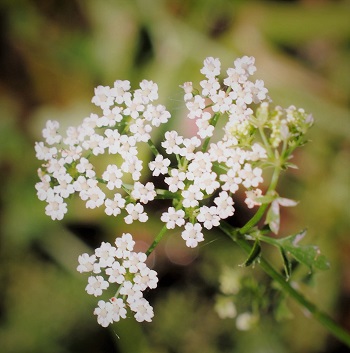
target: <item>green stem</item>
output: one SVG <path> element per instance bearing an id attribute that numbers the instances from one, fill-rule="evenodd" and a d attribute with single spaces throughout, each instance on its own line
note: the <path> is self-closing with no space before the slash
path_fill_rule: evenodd
<path id="1" fill-rule="evenodd" d="M 158 156 L 159 152 L 155 145 L 150 138 L 147 142 L 152 152 L 155 156 Z"/>
<path id="2" fill-rule="evenodd" d="M 248 231 L 258 223 L 262 217 L 266 209 L 269 205 L 270 204 L 266 203 L 260 206 L 258 210 L 255 214 L 243 227 L 239 229 L 239 234 L 244 234 Z M 279 165 L 275 167 L 272 177 L 270 185 L 267 191 L 267 194 L 270 193 L 276 189 L 281 169 Z"/>
<path id="3" fill-rule="evenodd" d="M 271 147 L 268 141 L 264 131 L 263 127 L 259 125 L 258 129 L 262 140 L 267 151 L 267 153 L 270 159 L 274 159 L 274 155 L 271 149 Z"/>
<path id="4" fill-rule="evenodd" d="M 304 296 L 291 286 L 291 284 L 285 280 L 283 276 L 273 268 L 271 264 L 261 257 L 259 264 L 266 273 L 281 286 L 281 288 L 303 307 L 308 310 L 317 321 L 327 328 L 329 332 L 350 348 L 350 334 L 337 324 L 330 316 L 318 309 L 316 305 L 307 300 Z M 220 225 L 220 229 L 241 247 L 245 251 L 250 254 L 252 247 L 247 240 L 243 239 L 237 235 L 237 230 L 230 226 L 229 224 L 223 222 Z"/>
<path id="5" fill-rule="evenodd" d="M 174 193 L 168 190 L 160 189 L 155 189 L 155 190 L 157 194 L 156 199 L 177 199 L 181 196 L 177 193 Z"/>
<path id="6" fill-rule="evenodd" d="M 146 255 L 148 256 L 150 255 L 161 240 L 164 235 L 168 229 L 167 229 L 166 225 L 164 225 L 158 234 L 155 238 L 153 242 L 150 246 L 148 250 L 146 251 Z"/>

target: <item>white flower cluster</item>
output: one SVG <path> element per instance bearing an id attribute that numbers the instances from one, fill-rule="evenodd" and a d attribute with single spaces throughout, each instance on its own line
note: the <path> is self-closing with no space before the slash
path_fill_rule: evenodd
<path id="1" fill-rule="evenodd" d="M 253 115 L 253 111 L 249 106 L 253 104 L 260 103 L 267 98 L 267 90 L 264 86 L 263 81 L 258 80 L 254 82 L 249 80 L 249 76 L 255 72 L 254 57 L 245 57 L 234 61 L 234 68 L 227 69 L 227 77 L 223 80 L 225 86 L 222 90 L 219 79 L 221 65 L 219 60 L 211 57 L 205 59 L 201 72 L 205 75 L 206 79 L 200 82 L 202 89 L 200 94 L 194 90 L 192 82 L 185 83 L 183 87 L 185 92 L 184 98 L 189 112 L 188 119 L 194 119 L 198 128 L 197 137 L 187 138 L 182 137 L 175 131 L 169 131 L 165 133 L 165 140 L 162 145 L 168 155 L 175 154 L 180 163 L 167 174 L 167 168 L 162 169 L 162 161 L 168 160 L 158 156 L 159 165 L 154 175 L 164 174 L 166 183 L 171 192 L 180 192 L 181 196 L 176 208 L 172 207 L 162 214 L 161 219 L 166 225 L 168 229 L 172 229 L 176 226 L 185 226 L 181 236 L 189 247 L 195 247 L 199 242 L 204 240 L 202 231 L 203 227 L 209 230 L 219 225 L 220 221 L 233 215 L 235 210 L 233 196 L 242 185 L 246 189 L 247 196 L 246 201 L 248 208 L 260 204 L 255 201 L 255 197 L 261 196 L 261 190 L 257 188 L 263 181 L 261 168 L 256 165 L 267 158 L 266 150 L 259 144 L 255 143 L 244 146 L 242 142 L 249 138 L 253 127 L 249 119 Z M 219 114 L 227 116 L 227 121 L 224 127 L 224 135 L 220 141 L 211 144 L 206 152 L 199 148 L 204 145 L 206 139 L 213 135 L 215 121 Z M 213 204 L 208 206 L 208 199 L 213 196 Z"/>
<path id="2" fill-rule="evenodd" d="M 184 83 L 185 99 L 189 119 L 193 119 L 198 127 L 197 137 L 184 138 L 175 131 L 167 131 L 162 146 L 168 156 L 175 155 L 179 163 L 176 167 L 170 167 L 170 159 L 159 153 L 148 166 L 153 176 L 163 175 L 169 191 L 180 195 L 180 201 L 162 214 L 161 219 L 169 229 L 183 226 L 182 236 L 188 247 L 196 247 L 203 239 L 203 228 L 210 229 L 219 225 L 220 220 L 233 216 L 235 210 L 233 196 L 241 186 L 246 189 L 246 204 L 250 208 L 260 204 L 254 199 L 262 194 L 258 186 L 263 182 L 262 173 L 259 163 L 267 158 L 266 151 L 259 143 L 250 141 L 254 127 L 251 121 L 253 114 L 252 104 L 260 103 L 267 98 L 267 91 L 262 80 L 252 81 L 248 79 L 256 70 L 253 57 L 245 57 L 235 60 L 233 68 L 229 68 L 221 86 L 219 79 L 221 64 L 219 60 L 211 57 L 206 58 L 201 72 L 206 76 L 200 83 L 201 92 L 194 90 L 192 82 Z M 135 221 L 146 222 L 148 218 L 143 205 L 153 200 L 157 195 L 153 182 L 149 182 L 144 185 L 140 181 L 143 165 L 142 160 L 138 158 L 139 144 L 149 141 L 152 128 L 167 122 L 170 116 L 164 106 L 152 104 L 158 97 L 157 85 L 151 81 L 142 80 L 140 88 L 131 93 L 129 81 L 117 81 L 111 87 L 98 86 L 92 99 L 93 103 L 102 109 L 103 115 L 92 114 L 78 127 L 68 127 L 65 138 L 60 135 L 58 122 L 48 121 L 43 132 L 45 142 L 36 143 L 37 158 L 44 161 L 43 168 L 38 170 L 41 181 L 35 185 L 39 199 L 47 202 L 46 213 L 53 219 L 62 219 L 67 211 L 66 199 L 76 192 L 90 209 L 104 206 L 106 215 L 115 216 L 125 212 L 124 220 L 128 225 Z M 101 174 L 97 175 L 91 158 L 102 154 L 116 155 L 117 164 L 109 164 Z M 203 147 L 212 135 L 219 116 L 226 118 L 223 139 Z M 126 176 L 133 180 L 132 187 L 125 182 Z"/>
<path id="3" fill-rule="evenodd" d="M 79 264 L 77 270 L 81 273 L 94 273 L 88 279 L 88 284 L 86 288 L 87 293 L 97 297 L 101 296 L 106 289 L 112 285 L 116 286 L 116 294 L 108 301 L 98 300 L 98 307 L 94 310 L 98 323 L 104 327 L 114 322 L 118 322 L 122 318 L 126 318 L 127 312 L 127 307 L 133 312 L 135 319 L 139 322 L 146 321 L 150 322 L 154 316 L 152 307 L 149 303 L 143 296 L 143 291 L 149 288 L 153 289 L 157 287 L 158 280 L 156 271 L 150 269 L 145 263 L 147 257 L 145 253 L 132 251 L 135 243 L 130 233 L 125 233 L 115 240 L 115 247 L 107 242 L 102 242 L 101 246 L 95 250 L 94 256 L 86 253 L 79 256 L 78 260 Z"/>
<path id="4" fill-rule="evenodd" d="M 251 81 L 250 77 L 256 72 L 254 57 L 245 56 L 234 61 L 233 67 L 228 69 L 223 80 L 219 79 L 221 72 L 221 64 L 219 59 L 211 57 L 206 58 L 201 73 L 206 77 L 199 83 L 200 89 L 194 88 L 192 81 L 183 84 L 187 118 L 198 127 L 195 137 L 185 138 L 175 131 L 167 131 L 161 144 L 163 152 L 158 150 L 151 140 L 152 130 L 169 121 L 170 114 L 163 105 L 155 104 L 158 97 L 158 87 L 153 81 L 142 80 L 138 89 L 131 91 L 130 82 L 117 80 L 112 87 L 98 86 L 92 99 L 93 103 L 102 110 L 102 115 L 92 114 L 84 119 L 81 125 L 67 128 L 65 135 L 60 135 L 58 122 L 49 120 L 43 130 L 44 142 L 35 143 L 36 157 L 44 163 L 38 172 L 41 181 L 36 184 L 38 198 L 48 204 L 44 212 L 54 220 L 61 220 L 67 212 L 67 199 L 76 194 L 85 202 L 86 208 L 104 207 L 106 215 L 117 216 L 123 213 L 125 223 L 130 224 L 137 220 L 145 223 L 149 218 L 143 206 L 158 197 L 172 199 L 172 205 L 159 217 L 165 225 L 159 234 L 164 234 L 164 230 L 182 227 L 181 235 L 188 247 L 195 247 L 204 240 L 203 230 L 219 226 L 221 221 L 235 214 L 234 198 L 238 191 L 244 191 L 247 208 L 254 208 L 267 200 L 259 186 L 263 181 L 262 168 L 269 165 L 277 165 L 276 160 L 286 165 L 292 151 L 303 142 L 302 136 L 313 123 L 312 116 L 292 106 L 287 109 L 269 107 L 270 98 L 262 80 Z M 119 288 L 108 302 L 100 300 L 94 312 L 103 327 L 126 317 L 128 308 L 133 312 L 137 321 L 152 321 L 153 309 L 143 295 L 143 291 L 157 286 L 157 273 L 145 266 L 146 254 L 133 252 L 134 243 L 131 234 L 127 233 L 115 240 L 115 247 L 108 243 L 102 243 L 92 256 L 84 254 L 79 257 L 78 272 L 91 272 L 86 290 L 90 295 L 99 296 L 113 284 Z M 163 178 L 168 190 L 155 189 L 153 182 L 141 183 L 144 166 L 138 152 L 146 142 L 156 157 L 149 163 L 145 174 Z M 273 222 L 269 223 L 272 230 L 279 230 L 278 207 L 287 203 L 280 198 L 273 201 Z M 99 169 L 93 164 L 95 158 L 106 153 L 113 156 L 113 163 Z M 213 136 L 219 119 L 223 130 L 221 135 Z M 156 236 L 150 253 L 159 240 Z M 178 165 L 170 165 L 175 159 Z"/>
<path id="5" fill-rule="evenodd" d="M 102 109 L 102 115 L 92 114 L 83 120 L 82 124 L 77 127 L 69 127 L 63 137 L 59 132 L 59 123 L 55 121 L 48 121 L 43 131 L 44 142 L 35 143 L 36 157 L 44 163 L 38 173 L 41 181 L 36 184 L 37 194 L 39 199 L 48 203 L 44 212 L 54 220 L 62 220 L 67 211 L 66 199 L 74 193 L 78 193 L 81 199 L 86 202 L 86 207 L 92 209 L 103 206 L 107 215 L 119 215 L 124 208 L 127 213 L 125 221 L 131 224 L 135 219 L 144 222 L 149 218 L 144 211 L 143 204 L 153 200 L 156 195 L 153 184 L 142 185 L 139 181 L 143 167 L 143 161 L 138 158 L 139 144 L 149 140 L 152 129 L 168 121 L 170 114 L 163 105 L 156 105 L 152 103 L 158 98 L 158 86 L 151 81 L 143 80 L 137 90 L 130 92 L 130 82 L 117 80 L 112 87 L 98 86 L 95 90 L 95 95 L 92 99 L 93 103 Z M 108 165 L 100 176 L 96 175 L 95 167 L 91 162 L 91 157 L 111 153 L 119 163 Z M 136 182 L 129 198 L 125 198 L 125 194 L 122 189 L 126 177 Z"/>

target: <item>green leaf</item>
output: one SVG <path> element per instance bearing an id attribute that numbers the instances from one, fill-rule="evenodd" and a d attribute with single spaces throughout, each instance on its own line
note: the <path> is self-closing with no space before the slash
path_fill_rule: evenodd
<path id="1" fill-rule="evenodd" d="M 290 261 L 285 251 L 281 246 L 280 249 L 284 264 L 284 269 L 287 281 L 288 281 L 291 275 L 292 270 L 292 266 Z"/>
<path id="2" fill-rule="evenodd" d="M 272 232 L 273 232 L 276 234 L 278 234 L 280 223 L 280 219 L 279 204 L 277 200 L 274 200 L 271 204 L 271 205 L 267 213 L 265 223 L 268 224 Z"/>
<path id="3" fill-rule="evenodd" d="M 247 267 L 251 265 L 259 256 L 261 252 L 260 240 L 256 239 L 249 255 L 245 262 L 240 266 L 245 267 Z"/>
<path id="4" fill-rule="evenodd" d="M 300 240 L 302 240 L 306 234 L 305 230 L 301 232 L 294 235 L 289 236 L 285 238 L 277 240 L 282 250 L 288 253 L 292 256 L 299 262 L 309 267 L 310 269 L 315 268 L 321 270 L 325 270 L 329 268 L 329 263 L 326 257 L 322 255 L 318 247 L 313 245 L 299 245 Z"/>

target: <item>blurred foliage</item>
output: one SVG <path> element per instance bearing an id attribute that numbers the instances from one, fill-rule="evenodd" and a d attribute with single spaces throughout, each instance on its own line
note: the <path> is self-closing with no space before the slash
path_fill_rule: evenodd
<path id="1" fill-rule="evenodd" d="M 152 258 L 160 275 L 160 287 L 149 297 L 156 310 L 152 324 L 138 325 L 132 319 L 116 324 L 110 331 L 99 327 L 92 313 L 96 301 L 84 293 L 85 282 L 75 271 L 78 255 L 105 240 L 111 241 L 125 230 L 133 232 L 143 249 L 160 227 L 159 221 L 160 207 L 151 211 L 154 216 L 148 228 L 138 225 L 127 227 L 118 220 L 105 217 L 102 212 L 87 211 L 78 203 L 71 203 L 68 215 L 63 222 L 54 222 L 44 215 L 44 204 L 37 200 L 34 187 L 38 165 L 33 148 L 47 119 L 58 119 L 63 126 L 75 125 L 92 111 L 91 99 L 95 85 L 110 85 L 117 79 L 129 79 L 135 87 L 143 77 L 159 83 L 160 98 L 175 116 L 171 124 L 186 134 L 182 93 L 178 86 L 184 82 L 198 80 L 201 63 L 206 56 L 220 57 L 225 68 L 239 55 L 255 55 L 259 78 L 264 79 L 274 101 L 283 106 L 293 104 L 313 113 L 316 123 L 309 137 L 313 141 L 295 155 L 294 161 L 300 168 L 285 175 L 279 188 L 282 195 L 300 200 L 298 207 L 284 211 L 281 232 L 286 235 L 308 226 L 309 241 L 316 242 L 331 261 L 331 270 L 316 275 L 312 286 L 301 287 L 307 296 L 333 315 L 341 325 L 350 329 L 349 195 L 350 123 L 350 48 L 349 1 L 329 1 L 141 0 L 70 1 L 4 0 L 0 3 L 0 169 L 1 193 L 0 206 L 1 248 L 0 337 L 1 351 L 10 353 L 35 352 L 183 352 L 341 352 L 344 347 L 329 336 L 319 324 L 308 318 L 291 302 L 294 319 L 276 323 L 268 311 L 261 314 L 261 322 L 249 332 L 238 331 L 233 320 L 219 318 L 213 309 L 221 272 L 225 266 L 235 268 L 244 261 L 243 254 L 218 232 L 207 234 L 207 244 L 196 250 L 186 250 L 176 234 L 168 235 Z M 242 223 L 249 215 L 238 211 L 233 222 Z M 266 279 L 256 266 L 254 273 L 262 284 Z M 277 253 L 271 252 L 277 266 L 283 268 Z"/>

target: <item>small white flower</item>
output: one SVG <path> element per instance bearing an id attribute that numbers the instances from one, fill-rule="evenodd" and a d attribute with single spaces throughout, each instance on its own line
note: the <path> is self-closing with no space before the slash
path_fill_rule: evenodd
<path id="1" fill-rule="evenodd" d="M 68 174 L 59 178 L 57 180 L 59 184 L 59 185 L 54 186 L 54 188 L 53 189 L 56 194 L 61 196 L 63 198 L 67 198 L 72 194 L 76 191 L 75 190 L 72 184 L 70 184 L 72 180 L 72 177 Z"/>
<path id="2" fill-rule="evenodd" d="M 200 190 L 199 185 L 195 184 L 191 184 L 188 189 L 181 192 L 181 194 L 183 198 L 183 205 L 185 208 L 194 207 L 198 206 L 199 202 L 198 201 L 202 200 L 204 195 Z"/>
<path id="3" fill-rule="evenodd" d="M 120 294 L 123 295 L 127 296 L 126 300 L 129 305 L 136 301 L 137 301 L 142 298 L 142 292 L 139 285 L 135 284 L 130 281 L 124 281 L 119 291 Z"/>
<path id="4" fill-rule="evenodd" d="M 238 58 L 234 61 L 235 69 L 239 75 L 249 76 L 254 74 L 256 70 L 256 69 L 255 65 L 254 67 L 255 59 L 254 57 L 242 56 L 244 57 Z"/>
<path id="5" fill-rule="evenodd" d="M 110 267 L 111 267 L 115 260 L 114 258 L 116 253 L 116 248 L 112 246 L 109 242 L 102 242 L 100 247 L 95 249 L 95 256 L 99 259 L 99 263 L 98 263 L 101 268 Z"/>
<path id="6" fill-rule="evenodd" d="M 120 145 L 117 152 L 115 153 L 119 153 L 123 158 L 126 162 L 131 158 L 131 159 L 137 156 L 138 152 L 137 148 L 136 147 L 136 139 L 134 136 L 122 135 L 120 137 L 120 142 L 119 140 Z"/>
<path id="7" fill-rule="evenodd" d="M 113 307 L 112 303 L 103 301 L 104 300 L 99 300 L 98 303 L 98 307 L 93 311 L 94 315 L 97 315 L 97 321 L 101 326 L 106 327 L 113 322 L 112 313 L 112 307 Z"/>
<path id="8" fill-rule="evenodd" d="M 105 204 L 106 207 L 105 212 L 107 215 L 112 216 L 110 215 L 116 216 L 121 213 L 121 208 L 122 210 L 125 206 L 126 201 L 120 193 L 116 193 L 113 200 L 111 199 L 106 199 L 104 204 Z"/>
<path id="9" fill-rule="evenodd" d="M 77 268 L 77 271 L 81 273 L 88 272 L 92 272 L 94 268 L 94 265 L 96 261 L 96 256 L 94 255 L 89 256 L 86 252 L 78 257 L 78 260 L 79 264 Z"/>
<path id="10" fill-rule="evenodd" d="M 45 143 L 42 142 L 35 142 L 35 146 L 36 158 L 39 160 L 43 160 L 47 161 L 56 156 L 58 151 L 56 147 L 49 147 L 43 144 Z"/>
<path id="11" fill-rule="evenodd" d="M 140 299 L 130 304 L 130 309 L 135 312 L 135 316 L 134 314 L 135 319 L 139 322 L 148 321 L 146 322 L 151 322 L 154 315 L 153 309 L 152 307 L 146 299 L 142 298 L 140 298 Z"/>
<path id="12" fill-rule="evenodd" d="M 214 172 L 205 172 L 198 178 L 196 178 L 196 184 L 198 185 L 200 189 L 205 191 L 208 195 L 212 194 L 215 190 L 219 188 L 220 186 L 219 182 L 215 179 L 217 179 L 217 174 Z"/>
<path id="13" fill-rule="evenodd" d="M 179 189 L 182 190 L 185 188 L 185 184 L 184 182 L 186 178 L 186 173 L 182 172 L 177 169 L 172 169 L 170 172 L 170 177 L 166 177 L 164 180 L 167 185 L 168 183 L 169 189 L 169 191 L 173 192 L 177 192 Z"/>
<path id="14" fill-rule="evenodd" d="M 230 96 L 226 96 L 226 94 L 224 91 L 220 90 L 218 93 L 210 97 L 214 104 L 211 109 L 215 112 L 225 113 L 226 112 L 229 110 L 232 103 L 232 100 Z"/>
<path id="15" fill-rule="evenodd" d="M 53 195 L 47 198 L 48 204 L 45 209 L 45 214 L 49 216 L 54 220 L 62 220 L 64 216 L 67 212 L 67 204 L 64 202 L 62 197 L 56 194 L 53 194 Z"/>
<path id="16" fill-rule="evenodd" d="M 187 115 L 189 119 L 193 119 L 201 116 L 205 107 L 205 99 L 199 95 L 196 95 L 193 100 L 187 102 L 186 105 L 189 111 L 188 115 Z"/>
<path id="17" fill-rule="evenodd" d="M 127 258 L 130 256 L 130 252 L 133 250 L 135 243 L 130 233 L 123 233 L 121 237 L 116 238 L 115 243 L 115 244 L 117 248 L 115 256 L 120 259 Z"/>
<path id="18" fill-rule="evenodd" d="M 108 153 L 111 154 L 115 154 L 119 153 L 120 148 L 121 144 L 121 136 L 118 130 L 106 129 L 104 133 L 105 137 L 104 138 L 100 143 L 100 147 L 104 149 L 108 149 Z"/>
<path id="19" fill-rule="evenodd" d="M 211 161 L 216 161 L 220 163 L 224 162 L 225 163 L 228 159 L 230 155 L 230 153 L 229 149 L 223 141 L 220 141 L 216 143 L 211 143 L 208 151 L 209 157 Z"/>
<path id="20" fill-rule="evenodd" d="M 80 158 L 82 154 L 82 150 L 81 146 L 70 146 L 67 148 L 63 148 L 65 149 L 60 150 L 62 159 L 64 162 L 64 164 L 71 164 L 75 161 L 76 161 Z"/>
<path id="21" fill-rule="evenodd" d="M 227 173 L 220 175 L 220 181 L 225 182 L 222 186 L 222 190 L 227 191 L 234 193 L 239 189 L 239 185 L 241 184 L 242 180 L 239 176 L 238 178 L 238 172 L 241 168 L 240 164 L 238 163 L 234 163 L 232 167 L 227 171 Z"/>
<path id="22" fill-rule="evenodd" d="M 220 75 L 221 63 L 219 59 L 218 58 L 208 57 L 203 61 L 204 67 L 199 71 L 209 79 L 213 78 L 216 76 Z"/>
<path id="23" fill-rule="evenodd" d="M 158 105 L 156 106 L 149 104 L 143 114 L 144 118 L 152 124 L 153 126 L 158 127 L 162 124 L 166 123 L 169 119 L 171 115 L 170 114 L 166 109 L 166 107 L 162 105 Z"/>
<path id="24" fill-rule="evenodd" d="M 114 86 L 112 90 L 112 94 L 115 98 L 115 102 L 118 104 L 122 104 L 130 95 L 129 91 L 131 87 L 130 82 L 127 80 L 117 80 L 114 82 Z"/>
<path id="25" fill-rule="evenodd" d="M 53 191 L 51 188 L 50 182 L 51 180 L 50 176 L 46 174 L 41 177 L 41 181 L 35 184 L 35 187 L 37 191 L 37 195 L 39 200 L 44 201 L 47 199 L 48 195 L 48 191 L 51 190 L 52 193 Z"/>
<path id="26" fill-rule="evenodd" d="M 129 128 L 131 133 L 133 133 L 134 136 L 137 142 L 146 142 L 150 140 L 151 136 L 150 134 L 152 130 L 152 126 L 144 119 L 138 118 L 133 122 L 135 123 L 131 124 Z"/>
<path id="27" fill-rule="evenodd" d="M 97 208 L 104 204 L 106 194 L 97 186 L 91 188 L 86 191 L 86 195 L 87 199 L 86 204 L 86 208 L 88 208 L 92 209 Z"/>
<path id="28" fill-rule="evenodd" d="M 125 308 L 125 304 L 121 298 L 117 298 L 113 297 L 110 300 L 111 304 L 112 302 L 112 307 L 110 311 L 110 312 L 112 319 L 114 322 L 118 322 L 120 319 L 121 318 L 126 318 L 126 316 L 127 312 Z"/>
<path id="29" fill-rule="evenodd" d="M 137 252 L 131 252 L 128 257 L 124 259 L 123 264 L 124 267 L 131 273 L 135 273 L 147 267 L 146 266 L 145 261 L 147 260 L 147 256 L 145 253 L 141 252 L 135 253 Z"/>
<path id="30" fill-rule="evenodd" d="M 183 142 L 183 137 L 179 135 L 176 131 L 167 131 L 165 134 L 165 141 L 162 142 L 162 147 L 166 149 L 166 153 L 169 154 L 179 154 L 180 150 L 180 146 Z"/>
<path id="31" fill-rule="evenodd" d="M 227 71 L 227 77 L 223 80 L 225 86 L 233 88 L 239 83 L 243 83 L 247 80 L 247 76 L 245 75 L 240 75 L 235 68 L 228 68 Z"/>
<path id="32" fill-rule="evenodd" d="M 198 128 L 198 132 L 197 133 L 200 137 L 202 139 L 213 136 L 214 131 L 215 127 L 214 126 L 210 124 L 211 114 L 208 112 L 203 112 L 202 116 L 196 120 L 196 124 Z"/>
<path id="33" fill-rule="evenodd" d="M 109 282 L 105 281 L 103 277 L 101 276 L 90 276 L 88 279 L 88 284 L 85 289 L 86 290 L 88 294 L 93 295 L 96 297 L 102 295 L 103 290 L 107 289 L 109 286 Z"/>
<path id="34" fill-rule="evenodd" d="M 254 161 L 262 160 L 267 159 L 267 153 L 265 149 L 258 143 L 254 143 L 251 148 L 252 150 L 249 154 L 249 160 Z"/>
<path id="35" fill-rule="evenodd" d="M 67 173 L 66 167 L 65 167 L 62 159 L 59 159 L 53 158 L 49 160 L 46 166 L 47 166 L 47 172 L 57 179 L 57 178 L 64 177 Z"/>
<path id="36" fill-rule="evenodd" d="M 170 164 L 170 160 L 168 158 L 164 158 L 161 154 L 158 154 L 155 159 L 155 160 L 149 163 L 149 168 L 152 172 L 152 175 L 155 176 L 159 176 L 160 174 L 164 175 L 168 173 L 168 168 Z"/>
<path id="37" fill-rule="evenodd" d="M 185 228 L 185 230 L 181 233 L 181 237 L 186 241 L 186 246 L 193 248 L 197 246 L 199 241 L 200 242 L 204 240 L 204 238 L 201 225 L 198 223 L 193 224 L 191 223 L 186 223 Z"/>
<path id="38" fill-rule="evenodd" d="M 152 270 L 147 267 L 146 267 L 142 269 L 135 275 L 134 280 L 135 284 L 139 285 L 142 291 L 146 290 L 148 288 L 153 289 L 157 287 L 158 280 L 157 273 L 156 271 Z"/>
<path id="39" fill-rule="evenodd" d="M 82 146 L 85 150 L 91 150 L 92 153 L 96 156 L 104 153 L 104 149 L 101 145 L 103 141 L 103 137 L 95 133 L 91 135 L 90 135 L 87 140 L 83 141 Z"/>
<path id="40" fill-rule="evenodd" d="M 79 195 L 82 200 L 85 201 L 88 199 L 88 190 L 97 186 L 98 182 L 97 180 L 93 179 L 87 178 L 84 176 L 79 176 L 75 182 L 73 184 L 74 189 L 79 192 Z"/>
<path id="41" fill-rule="evenodd" d="M 93 168 L 94 168 L 87 158 L 83 157 L 79 160 L 79 162 L 76 166 L 77 171 L 82 174 L 87 174 L 85 175 L 89 178 L 91 178 L 95 177 L 96 174 Z"/>
<path id="42" fill-rule="evenodd" d="M 185 146 L 181 148 L 179 152 L 179 154 L 189 160 L 192 160 L 195 156 L 194 150 L 201 145 L 201 140 L 196 136 L 191 137 L 193 138 L 185 138 L 183 141 L 183 145 Z"/>
<path id="43" fill-rule="evenodd" d="M 106 181 L 107 181 L 107 185 L 106 185 L 109 190 L 113 190 L 115 188 L 120 188 L 122 185 L 122 181 L 123 173 L 121 169 L 119 169 L 117 165 L 110 165 L 112 164 L 108 165 L 106 169 L 102 175 L 102 179 Z"/>
<path id="44" fill-rule="evenodd" d="M 211 78 L 207 80 L 202 80 L 200 83 L 201 88 L 202 86 L 202 96 L 211 96 L 216 95 L 220 87 L 220 83 L 219 83 L 217 78 Z"/>
<path id="45" fill-rule="evenodd" d="M 174 229 L 175 225 L 180 227 L 181 226 L 185 224 L 185 213 L 182 209 L 176 211 L 174 207 L 169 207 L 167 212 L 163 212 L 161 219 L 162 222 L 166 223 L 166 227 L 169 229 Z"/>
<path id="46" fill-rule="evenodd" d="M 243 180 L 242 184 L 247 188 L 253 187 L 257 187 L 259 184 L 263 182 L 262 173 L 262 169 L 257 167 L 253 169 L 251 165 L 252 164 L 246 163 L 243 168 L 243 169 L 239 170 L 238 173 L 239 177 Z"/>
<path id="47" fill-rule="evenodd" d="M 134 188 L 131 193 L 131 196 L 136 200 L 140 200 L 141 203 L 145 204 L 153 200 L 157 194 L 156 195 L 154 184 L 151 182 L 149 182 L 145 185 L 139 182 L 135 182 L 134 184 Z"/>
<path id="48" fill-rule="evenodd" d="M 112 94 L 111 88 L 108 86 L 102 86 L 100 85 L 94 90 L 95 94 L 93 97 L 91 102 L 97 106 L 101 107 L 101 109 L 105 109 L 113 105 L 114 101 L 114 98 Z"/>
<path id="49" fill-rule="evenodd" d="M 184 100 L 185 102 L 191 99 L 192 99 L 193 95 L 192 93 L 193 91 L 193 86 L 192 82 L 186 82 L 181 86 L 179 87 L 183 88 L 185 94 L 184 95 Z"/>
<path id="50" fill-rule="evenodd" d="M 154 101 L 158 99 L 158 85 L 152 81 L 144 80 L 140 82 L 140 87 L 141 89 L 136 90 L 134 93 L 135 97 L 138 97 L 143 104 L 146 104 L 150 102 Z"/>
<path id="51" fill-rule="evenodd" d="M 80 134 L 79 127 L 75 127 L 71 126 L 67 128 L 66 132 L 66 136 L 63 140 L 64 144 L 68 145 L 69 146 L 75 146 L 80 144 L 82 140 L 80 138 Z"/>
<path id="52" fill-rule="evenodd" d="M 220 222 L 220 218 L 218 215 L 218 211 L 217 207 L 213 206 L 209 207 L 207 206 L 203 206 L 201 207 L 200 208 L 200 212 L 197 216 L 197 220 L 202 223 L 205 228 L 209 230 L 213 228 L 214 227 L 219 226 Z"/>
<path id="53" fill-rule="evenodd" d="M 267 98 L 268 89 L 264 87 L 264 81 L 262 80 L 256 80 L 256 81 L 251 88 L 251 90 L 253 97 L 253 102 L 256 104 L 260 103 Z"/>
<path id="54" fill-rule="evenodd" d="M 226 191 L 221 191 L 223 192 L 220 192 L 219 196 L 214 199 L 214 202 L 217 206 L 217 213 L 220 217 L 221 219 L 225 219 L 233 215 L 235 210 L 233 206 L 234 204 L 232 197 L 230 197 Z"/>
<path id="55" fill-rule="evenodd" d="M 121 284 L 123 283 L 125 279 L 124 275 L 126 274 L 126 269 L 122 266 L 121 266 L 119 262 L 115 261 L 116 262 L 113 262 L 112 266 L 107 268 L 106 270 L 106 274 L 109 276 L 108 281 L 111 283 L 116 283 Z"/>
<path id="56" fill-rule="evenodd" d="M 131 174 L 134 181 L 138 181 L 141 175 L 142 165 L 142 160 L 139 159 L 135 156 L 132 155 L 128 157 L 121 166 L 122 171 L 126 172 Z"/>
<path id="57" fill-rule="evenodd" d="M 122 108 L 117 106 L 112 108 L 110 107 L 103 109 L 103 116 L 98 119 L 96 125 L 99 127 L 112 127 L 116 125 L 116 123 L 121 122 L 123 118 L 122 112 Z"/>
<path id="58" fill-rule="evenodd" d="M 258 189 L 253 189 L 255 190 L 250 190 L 245 192 L 246 196 L 245 202 L 248 208 L 252 208 L 255 206 L 259 206 L 262 204 L 255 199 L 262 196 L 262 190 Z"/>
<path id="59" fill-rule="evenodd" d="M 58 132 L 59 127 L 59 123 L 56 121 L 48 120 L 46 123 L 46 127 L 43 129 L 42 134 L 45 139 L 45 140 L 48 145 L 52 145 L 60 142 L 62 138 L 62 137 Z"/>
<path id="60" fill-rule="evenodd" d="M 130 203 L 125 207 L 125 208 L 128 214 L 129 215 L 125 217 L 124 220 L 126 224 L 130 224 L 133 223 L 134 220 L 138 220 L 141 222 L 145 222 L 148 220 L 148 216 L 147 215 L 144 211 L 144 207 L 139 203 L 134 204 Z"/>
<path id="61" fill-rule="evenodd" d="M 142 104 L 142 100 L 138 97 L 130 98 L 132 97 L 127 97 L 125 101 L 126 108 L 123 111 L 123 115 L 125 116 L 129 116 L 134 119 L 137 119 L 140 115 L 140 113 L 144 111 L 144 105 Z"/>

